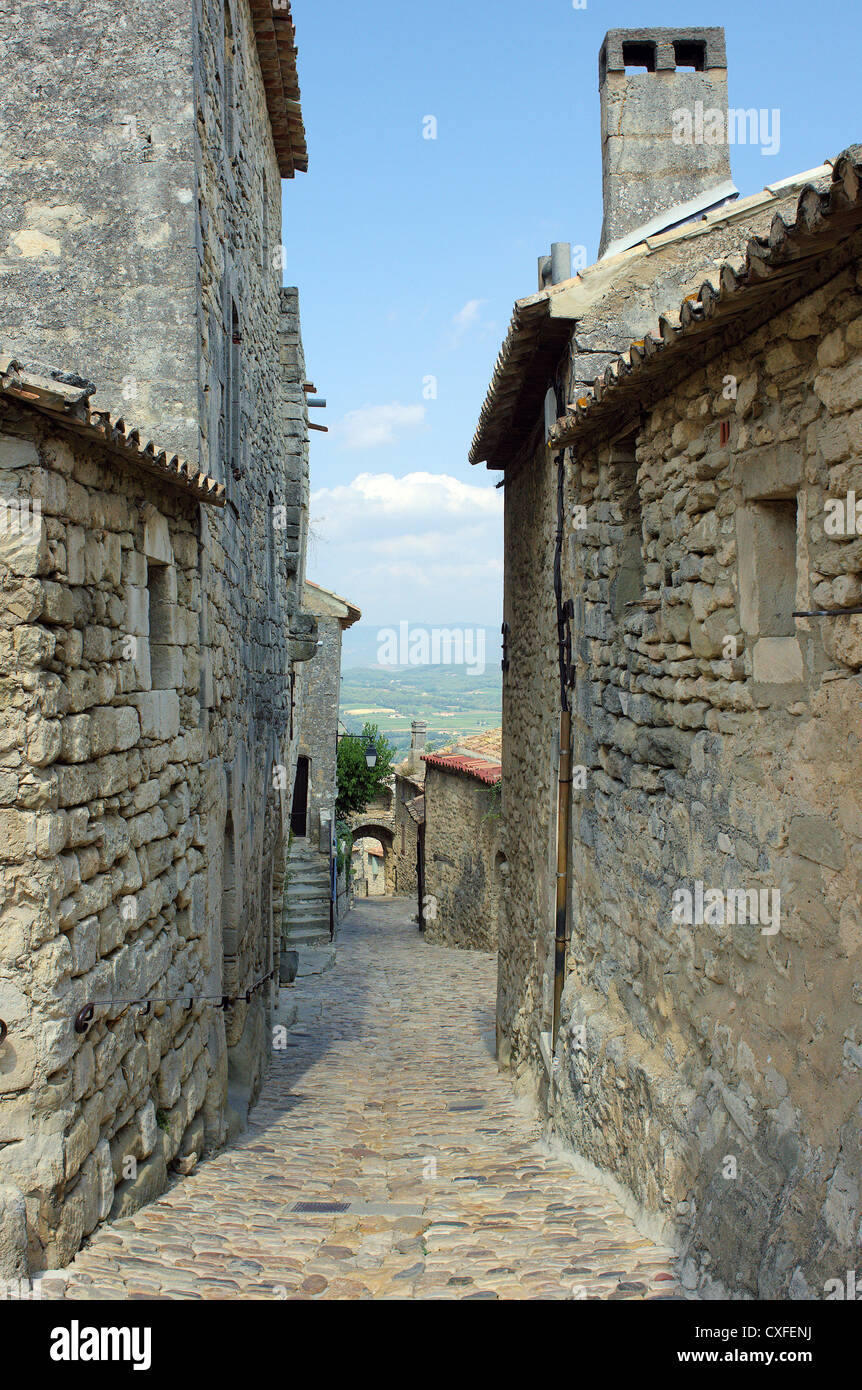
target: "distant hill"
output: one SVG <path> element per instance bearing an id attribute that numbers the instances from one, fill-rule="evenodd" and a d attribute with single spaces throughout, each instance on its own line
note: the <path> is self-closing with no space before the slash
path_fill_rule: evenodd
<path id="1" fill-rule="evenodd" d="M 398 635 L 399 656 L 407 658 L 397 664 L 417 671 L 419 666 L 410 666 L 410 639 L 420 632 L 431 634 L 444 632 L 468 634 L 468 653 L 476 653 L 480 634 L 484 645 L 486 671 L 499 666 L 501 651 L 500 627 L 469 623 L 435 624 L 410 623 L 407 628 L 406 641 L 401 640 L 402 624 L 396 620 L 390 624 L 378 626 L 370 623 L 361 622 L 344 632 L 342 644 L 342 671 L 352 668 L 370 668 L 378 666 L 380 655 L 388 659 L 391 640 L 387 641 L 385 633 Z"/>
<path id="2" fill-rule="evenodd" d="M 344 726 L 353 731 L 360 731 L 365 722 L 375 723 L 401 754 L 409 750 L 412 720 L 425 719 L 428 725 L 427 743 L 429 748 L 439 748 L 461 737 L 500 727 L 502 706 L 502 681 L 498 655 L 495 651 L 483 675 L 468 674 L 465 666 L 382 667 L 376 666 L 343 668 L 340 716 Z"/>

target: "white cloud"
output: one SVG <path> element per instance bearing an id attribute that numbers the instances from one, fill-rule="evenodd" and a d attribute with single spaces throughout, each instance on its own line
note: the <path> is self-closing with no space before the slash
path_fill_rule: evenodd
<path id="1" fill-rule="evenodd" d="M 416 622 L 482 621 L 496 623 L 502 604 L 502 495 L 491 484 L 477 485 L 448 475 L 417 472 L 398 478 L 391 474 L 361 473 L 348 485 L 319 489 L 311 497 L 312 526 L 316 537 L 309 566 L 321 583 L 347 596 L 361 608 L 365 619 L 378 624 L 406 619 Z"/>
<path id="2" fill-rule="evenodd" d="M 348 449 L 364 449 L 395 443 L 400 435 L 415 430 L 424 424 L 427 409 L 423 404 L 403 405 L 396 402 L 385 405 L 367 405 L 349 412 L 332 426 L 332 433 Z"/>
<path id="3" fill-rule="evenodd" d="M 452 316 L 448 338 L 450 347 L 458 347 L 466 336 L 472 331 L 477 331 L 484 336 L 495 329 L 495 325 L 491 322 L 482 320 L 481 309 L 488 302 L 483 299 L 470 299 Z"/>
<path id="4" fill-rule="evenodd" d="M 452 323 L 456 329 L 464 331 L 479 322 L 479 310 L 486 301 L 481 299 L 471 299 L 453 316 Z"/>

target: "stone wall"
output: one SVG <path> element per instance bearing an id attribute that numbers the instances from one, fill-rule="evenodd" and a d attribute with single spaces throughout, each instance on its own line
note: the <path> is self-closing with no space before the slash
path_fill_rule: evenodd
<path id="1" fill-rule="evenodd" d="M 392 853 L 393 858 L 394 890 L 398 895 L 417 894 L 417 837 L 419 825 L 407 809 L 407 803 L 423 795 L 423 781 L 404 771 L 395 773 L 395 787 L 394 804 L 395 826 Z"/>
<path id="2" fill-rule="evenodd" d="M 351 859 L 353 884 L 356 894 L 361 897 L 386 895 L 388 890 L 384 850 L 380 842 L 369 836 L 364 836 L 354 840 Z"/>
<path id="3" fill-rule="evenodd" d="M 167 447 L 195 460 L 198 454 L 194 212 L 196 193 L 192 28 L 190 0 L 160 0 L 155 4 L 131 7 L 121 0 L 22 0 L 0 12 L 0 59 L 4 76 L 0 97 L 4 155 L 0 170 L 0 344 L 15 356 L 59 366 L 99 384 L 94 406 L 131 419 Z"/>
<path id="4" fill-rule="evenodd" d="M 353 900 L 353 886 L 349 858 L 345 860 L 344 867 L 337 873 L 336 888 L 336 924 L 341 923 L 352 908 Z"/>
<path id="5" fill-rule="evenodd" d="M 303 717 L 299 752 L 309 758 L 308 834 L 309 842 L 318 847 L 321 843 L 321 825 L 330 827 L 334 824 L 337 787 L 336 770 L 342 627 L 338 618 L 318 616 L 318 640 L 322 643 L 314 660 L 304 666 L 300 677 Z M 324 829 L 324 842 L 329 845 L 329 831 Z"/>
<path id="6" fill-rule="evenodd" d="M 862 1103 L 862 917 L 856 865 L 862 828 L 855 726 L 862 641 L 859 616 L 797 619 L 794 610 L 849 607 L 859 601 L 862 563 L 856 531 L 834 538 L 825 531 L 826 502 L 862 485 L 862 280 L 857 263 L 714 359 L 654 406 L 638 436 L 567 459 L 566 514 L 585 506 L 585 526 L 567 530 L 563 592 L 573 595 L 577 694 L 573 758 L 587 784 L 574 794 L 570 947 L 564 996 L 556 1127 L 579 1152 L 624 1182 L 645 1210 L 676 1228 L 689 1287 L 761 1297 L 823 1297 L 824 1282 L 855 1266 L 861 1229 L 859 1110 Z M 701 892 L 758 892 L 758 919 L 685 922 L 676 917 L 684 888 L 694 897 Z M 523 1000 L 534 982 L 536 964 L 523 978 Z"/>
<path id="7" fill-rule="evenodd" d="M 503 680 L 503 800 L 506 842 L 509 849 L 509 891 L 501 937 L 498 1002 L 498 1055 L 505 1064 L 512 1049 L 517 1076 L 530 1073 L 528 1085 L 538 1081 L 539 1034 L 551 1027 L 556 856 L 555 841 L 560 698 L 557 659 L 557 623 L 553 584 L 554 543 L 557 524 L 557 472 L 538 430 L 531 447 L 507 465 L 505 479 L 505 536 L 504 620 L 508 623 L 507 648 L 510 664 Z M 635 339 L 654 330 L 660 315 L 692 293 L 754 235 L 766 231 L 775 212 L 790 219 L 799 193 L 796 183 L 768 200 L 744 200 L 723 210 L 719 219 L 651 237 L 649 245 L 590 268 L 562 368 L 566 399 L 572 400 L 590 390 L 595 379 Z"/>
<path id="8" fill-rule="evenodd" d="M 27 1220 L 27 1268 L 63 1265 L 100 1218 L 122 1214 L 165 1186 L 168 1163 L 191 1163 L 222 1136 L 209 1042 L 213 1012 L 198 1000 L 189 1007 L 173 1001 L 188 993 L 201 996 L 221 970 L 208 929 L 207 867 L 203 852 L 208 783 L 198 690 L 200 586 L 197 503 L 67 440 L 26 411 L 5 406 L 0 436 L 0 488 L 5 502 L 26 497 L 42 514 L 26 535 L 0 527 L 3 742 L 0 757 L 2 935 L 0 1013 L 11 1032 L 0 1052 L 0 1180 L 25 1195 Z M 75 1032 L 75 1017 L 88 1002 L 102 1000 L 86 1033 Z M 162 1000 L 147 1014 L 120 1001 L 144 996 Z"/>
<path id="9" fill-rule="evenodd" d="M 206 509 L 93 453 L 41 435 L 8 484 L 42 497 L 49 545 L 20 577 L 14 552 L 0 573 L 8 670 L 6 694 L 16 707 L 2 806 L 12 832 L 10 953 L 31 956 L 32 1060 L 17 1074 L 10 1039 L 0 1063 L 16 1074 L 2 1151 L 7 1180 L 26 1195 L 30 1265 L 63 1263 L 99 1218 L 132 1208 L 164 1186 L 166 1164 L 218 1146 L 241 1128 L 260 1087 L 270 1048 L 273 985 L 252 989 L 278 965 L 287 816 L 297 755 L 301 696 L 295 672 L 316 651 L 315 620 L 301 610 L 308 503 L 307 419 L 297 293 L 280 287 L 280 180 L 247 0 L 162 3 L 143 15 L 104 0 L 25 2 L 3 20 L 7 58 L 23 80 L 6 84 L 0 116 L 11 142 L 0 222 L 0 259 L 14 261 L 10 294 L 0 301 L 0 337 L 8 351 L 103 380 L 92 404 L 110 406 L 226 484 L 227 506 Z M 70 1034 L 73 1004 L 132 991 L 172 1001 L 146 1015 L 98 1010 L 88 1037 Z M 192 984 L 198 994 L 238 996 L 229 1011 L 174 1002 Z M 124 110 L 137 121 L 134 151 L 109 132 Z M 150 656 L 128 661 L 117 651 L 126 639 L 148 640 Z M 110 85 L 103 66 L 84 61 L 99 46 L 112 53 Z M 20 1029 L 29 1002 L 12 996 L 5 1005 Z M 100 128 L 84 138 L 76 122 L 80 109 Z M 139 1160 L 138 1179 L 123 1177 L 123 1154 Z M 8 417 L 12 436 L 32 434 L 32 424 Z M 146 604 L 147 546 L 157 569 Z"/>
<path id="10" fill-rule="evenodd" d="M 396 891 L 394 846 L 395 834 L 395 781 L 394 776 L 378 787 L 374 797 L 364 810 L 350 815 L 348 822 L 355 844 L 364 838 L 378 841 L 383 851 L 383 893 L 392 894 Z"/>
<path id="11" fill-rule="evenodd" d="M 550 1026 L 550 1000 L 546 982 L 553 967 L 553 924 L 559 685 L 556 666 L 556 610 L 552 581 L 556 516 L 556 472 L 549 451 L 543 446 L 506 470 L 504 525 L 504 613 L 508 666 L 503 675 L 502 801 L 504 842 L 508 859 L 508 886 L 500 916 L 497 1009 L 497 1055 L 502 1065 L 512 1064 L 517 1079 L 529 1072 L 528 1083 L 535 1079 L 540 1032 Z"/>
<path id="12" fill-rule="evenodd" d="M 426 937 L 430 941 L 458 947 L 496 951 L 502 881 L 499 791 L 476 778 L 427 765 L 425 784 L 425 858 L 426 894 L 434 901 L 430 910 L 426 910 Z"/>
<path id="13" fill-rule="evenodd" d="M 302 387 L 304 372 L 296 289 L 281 289 L 278 257 L 272 259 L 280 238 L 280 181 L 248 4 L 195 0 L 196 191 L 198 431 L 207 472 L 226 483 L 227 506 L 202 524 L 202 687 L 208 775 L 207 840 L 212 931 L 221 941 L 225 985 L 241 992 L 272 967 L 284 869 L 285 825 L 296 762 L 299 731 L 298 688 L 292 661 L 305 633 L 300 631 L 308 484 L 307 420 Z M 240 1129 L 260 1086 L 270 1043 L 268 994 L 260 993 L 230 1012 L 223 1041 L 217 1019 L 211 1043 L 228 1086 L 227 1135 Z"/>

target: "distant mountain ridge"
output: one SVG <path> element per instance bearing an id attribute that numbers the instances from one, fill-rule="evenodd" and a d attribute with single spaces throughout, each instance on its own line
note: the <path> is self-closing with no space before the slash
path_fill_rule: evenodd
<path id="1" fill-rule="evenodd" d="M 342 669 L 377 667 L 381 650 L 386 656 L 386 648 L 392 648 L 391 637 L 386 636 L 393 633 L 401 639 L 404 619 L 397 619 L 391 623 L 378 625 L 361 622 L 344 632 L 342 644 Z M 476 640 L 481 633 L 483 637 L 486 670 L 499 665 L 501 650 L 500 625 L 492 626 L 480 623 L 460 622 L 428 624 L 409 621 L 407 652 L 409 658 L 409 638 L 420 633 L 450 633 L 473 634 L 472 653 L 476 650 Z M 409 661 L 399 663 L 400 669 L 419 670 L 420 666 Z M 455 664 L 432 660 L 431 665 Z M 471 664 L 469 660 L 456 664 L 462 667 Z M 386 664 L 381 670 L 396 669 Z M 445 650 L 445 642 L 436 644 Z M 399 640 L 398 647 L 404 647 L 403 641 Z"/>
<path id="2" fill-rule="evenodd" d="M 499 660 L 493 659 L 482 675 L 470 674 L 465 666 L 435 665 L 401 668 L 375 666 L 346 668 L 342 671 L 340 716 L 343 724 L 352 731 L 360 731 L 365 722 L 376 724 L 401 754 L 410 747 L 411 723 L 418 719 L 426 721 L 428 747 L 436 749 L 463 738 L 481 734 L 500 727 L 502 706 L 502 678 Z"/>

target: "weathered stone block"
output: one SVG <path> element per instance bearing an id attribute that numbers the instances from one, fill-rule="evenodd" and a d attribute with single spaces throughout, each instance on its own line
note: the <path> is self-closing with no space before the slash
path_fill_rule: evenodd
<path id="1" fill-rule="evenodd" d="M 798 815 L 792 818 L 789 833 L 789 847 L 795 853 L 805 858 L 839 871 L 845 865 L 846 853 L 843 838 L 839 830 L 825 817 Z"/>
<path id="2" fill-rule="evenodd" d="M 137 1172 L 135 1176 L 119 1183 L 115 1188 L 112 1206 L 109 1212 L 111 1220 L 117 1220 L 129 1216 L 164 1191 L 167 1184 L 167 1167 L 162 1147 L 158 1146 L 149 1157 L 137 1165 Z"/>
<path id="3" fill-rule="evenodd" d="M 26 1204 L 23 1193 L 17 1188 L 5 1183 L 0 1188 L 0 1279 L 19 1279 L 27 1277 L 29 1273 Z"/>
<path id="4" fill-rule="evenodd" d="M 174 562 L 170 538 L 170 532 L 167 519 L 150 504 L 146 504 L 144 508 L 145 522 L 143 551 L 148 560 L 163 565 L 170 565 Z"/>
<path id="5" fill-rule="evenodd" d="M 132 695 L 132 701 L 137 709 L 140 720 L 142 738 L 153 738 L 164 739 L 176 737 L 179 731 L 179 699 L 175 690 L 156 690 Z"/>
<path id="6" fill-rule="evenodd" d="M 0 860 L 11 863 L 21 862 L 36 851 L 36 815 L 32 812 L 4 808 L 0 808 Z"/>
<path id="7" fill-rule="evenodd" d="M 804 673 L 801 649 L 795 637 L 762 637 L 754 644 L 752 655 L 754 680 L 767 684 L 784 684 L 802 681 Z"/>

